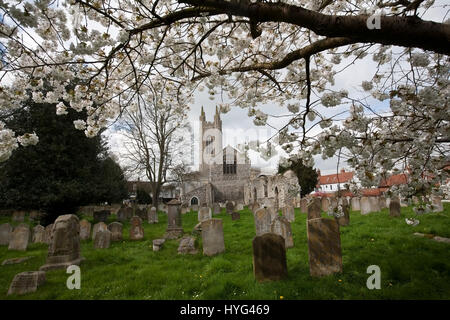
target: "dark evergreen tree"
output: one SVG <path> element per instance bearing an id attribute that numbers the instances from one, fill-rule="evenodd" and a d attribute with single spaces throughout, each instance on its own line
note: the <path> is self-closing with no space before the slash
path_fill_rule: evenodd
<path id="1" fill-rule="evenodd" d="M 291 170 L 295 173 L 298 178 L 301 189 L 301 195 L 302 197 L 312 192 L 315 188 L 317 184 L 318 180 L 318 175 L 315 169 L 311 167 L 304 166 L 301 161 L 297 161 L 288 166 L 284 167 L 279 164 L 278 167 L 278 173 L 283 173 L 287 171 L 287 170 Z"/>

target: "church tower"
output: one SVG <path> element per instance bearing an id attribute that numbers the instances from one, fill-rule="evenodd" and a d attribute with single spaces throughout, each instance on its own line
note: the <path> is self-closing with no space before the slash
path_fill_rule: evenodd
<path id="1" fill-rule="evenodd" d="M 201 111 L 200 118 L 199 116 L 200 123 L 199 134 L 200 132 L 199 151 L 199 171 L 203 173 L 208 173 L 210 168 L 209 166 L 213 164 L 222 164 L 222 120 L 220 119 L 220 115 L 217 105 L 216 110 L 214 117 L 214 121 L 210 122 L 206 121 L 206 118 L 204 110 L 202 105 Z"/>

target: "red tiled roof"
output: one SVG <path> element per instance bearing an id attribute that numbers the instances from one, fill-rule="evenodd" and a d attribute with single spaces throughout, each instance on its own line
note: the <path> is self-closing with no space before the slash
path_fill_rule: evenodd
<path id="1" fill-rule="evenodd" d="M 407 184 L 407 174 L 405 173 L 401 173 L 403 174 L 399 174 L 393 175 L 386 179 L 383 179 L 380 183 L 380 187 L 389 187 L 395 185 Z"/>
<path id="2" fill-rule="evenodd" d="M 319 185 L 343 183 L 350 181 L 353 177 L 354 173 L 352 172 L 342 172 L 338 174 L 322 175 L 318 177 L 318 181 Z"/>

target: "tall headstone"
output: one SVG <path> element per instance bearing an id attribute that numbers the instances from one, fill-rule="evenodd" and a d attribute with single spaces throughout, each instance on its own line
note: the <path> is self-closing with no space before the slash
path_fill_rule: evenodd
<path id="1" fill-rule="evenodd" d="M 359 211 L 360 209 L 360 198 L 358 197 L 352 197 L 351 200 L 351 210 L 354 211 Z"/>
<path id="2" fill-rule="evenodd" d="M 294 222 L 295 220 L 295 211 L 294 206 L 288 205 L 286 205 L 282 210 L 282 215 L 290 222 Z"/>
<path id="3" fill-rule="evenodd" d="M 371 208 L 370 201 L 368 197 L 361 197 L 360 202 L 360 211 L 362 215 L 365 215 L 370 213 L 371 212 Z"/>
<path id="4" fill-rule="evenodd" d="M 322 197 L 321 200 L 321 210 L 327 212 L 329 207 L 330 203 L 329 199 L 326 197 Z"/>
<path id="5" fill-rule="evenodd" d="M 131 224 L 129 232 L 129 236 L 130 240 L 142 240 L 144 237 L 144 230 L 142 226 L 142 220 L 141 218 L 137 216 L 133 216 L 130 220 L 130 224 Z"/>
<path id="6" fill-rule="evenodd" d="M 45 233 L 45 229 L 42 225 L 38 225 L 33 228 L 33 233 L 32 242 L 35 243 L 44 243 Z"/>
<path id="7" fill-rule="evenodd" d="M 182 226 L 181 214 L 180 205 L 181 204 L 178 200 L 174 199 L 169 202 L 168 203 L 168 226 L 166 230 L 166 233 L 165 238 L 168 239 L 176 239 L 183 235 L 184 232 Z"/>
<path id="8" fill-rule="evenodd" d="M 94 248 L 97 249 L 106 249 L 110 247 L 112 232 L 108 230 L 99 230 L 96 234 L 94 240 Z"/>
<path id="9" fill-rule="evenodd" d="M 210 208 L 208 207 L 201 207 L 198 212 L 198 221 L 200 222 L 211 219 L 212 217 L 212 213 Z"/>
<path id="10" fill-rule="evenodd" d="M 44 271 L 26 271 L 16 275 L 10 285 L 7 295 L 11 295 L 13 294 L 20 295 L 29 293 L 36 292 L 38 287 L 42 285 L 46 280 Z"/>
<path id="11" fill-rule="evenodd" d="M 123 238 L 123 227 L 122 223 L 118 222 L 113 222 L 108 225 L 108 229 L 111 233 L 111 241 L 115 242 L 116 241 L 121 241 Z"/>
<path id="12" fill-rule="evenodd" d="M 220 214 L 221 213 L 221 209 L 219 204 L 218 203 L 214 203 L 213 206 L 213 214 L 216 215 Z"/>
<path id="13" fill-rule="evenodd" d="M 319 218 L 321 217 L 321 201 L 319 198 L 315 198 L 309 203 L 308 207 L 307 218 L 309 220 Z"/>
<path id="14" fill-rule="evenodd" d="M 149 224 L 153 224 L 158 223 L 158 216 L 157 211 L 155 207 L 151 207 L 148 212 L 148 222 Z"/>
<path id="15" fill-rule="evenodd" d="M 394 198 L 391 198 L 389 206 L 389 215 L 392 217 L 400 217 L 401 213 L 401 208 L 399 199 L 396 197 L 392 197 Z"/>
<path id="16" fill-rule="evenodd" d="M 371 212 L 377 212 L 381 211 L 380 203 L 379 202 L 379 198 L 377 197 L 369 197 L 370 208 Z"/>
<path id="17" fill-rule="evenodd" d="M 13 230 L 13 228 L 9 223 L 5 223 L 0 225 L 0 245 L 9 245 L 9 244 Z"/>
<path id="18" fill-rule="evenodd" d="M 228 201 L 227 200 L 226 207 L 226 213 L 228 214 L 232 214 L 233 210 L 234 212 L 234 207 L 235 207 L 233 203 L 234 202 Z"/>
<path id="19" fill-rule="evenodd" d="M 45 271 L 54 269 L 65 268 L 71 265 L 79 265 L 82 260 L 80 253 L 80 239 L 79 235 L 80 231 L 80 225 L 78 217 L 72 214 L 60 215 L 54 222 L 51 235 L 51 242 L 49 246 L 46 264 L 40 268 L 41 271 Z"/>
<path id="20" fill-rule="evenodd" d="M 9 244 L 8 249 L 9 250 L 13 250 L 26 251 L 30 238 L 30 230 L 28 225 L 23 223 L 22 223 L 13 230 Z"/>
<path id="21" fill-rule="evenodd" d="M 308 211 L 308 199 L 304 198 L 300 200 L 300 209 L 302 213 L 307 213 Z"/>
<path id="22" fill-rule="evenodd" d="M 99 231 L 103 231 L 107 230 L 107 225 L 103 222 L 98 222 L 100 223 L 96 223 L 93 227 L 92 235 L 92 239 L 94 240 L 97 232 Z"/>
<path id="23" fill-rule="evenodd" d="M 80 221 L 80 240 L 89 240 L 91 236 L 91 223 L 88 221 L 84 219 Z"/>
<path id="24" fill-rule="evenodd" d="M 253 250 L 253 269 L 255 278 L 258 282 L 282 280 L 287 277 L 287 268 L 286 255 L 285 240 L 282 236 L 272 233 L 266 233 L 260 236 L 256 236 L 253 240 L 252 244 Z"/>
<path id="25" fill-rule="evenodd" d="M 258 209 L 254 215 L 255 227 L 256 232 L 256 236 L 258 236 L 262 235 L 266 233 L 270 233 L 270 227 L 272 219 L 270 214 L 267 209 L 264 208 Z"/>
<path id="26" fill-rule="evenodd" d="M 338 223 L 334 220 L 330 219 L 318 218 L 318 219 L 307 220 L 308 249 L 310 270 L 310 275 L 314 277 L 318 277 L 340 272 L 342 272 L 342 259 L 340 235 Z"/>
<path id="27" fill-rule="evenodd" d="M 282 236 L 285 241 L 285 248 L 292 248 L 294 245 L 292 231 L 290 222 L 284 217 L 277 216 L 272 222 L 271 225 L 271 233 L 277 234 L 281 236 Z"/>
<path id="28" fill-rule="evenodd" d="M 225 251 L 223 228 L 222 219 L 208 219 L 210 220 L 205 220 L 201 222 L 202 237 L 203 249 L 203 254 L 209 256 L 221 253 Z"/>

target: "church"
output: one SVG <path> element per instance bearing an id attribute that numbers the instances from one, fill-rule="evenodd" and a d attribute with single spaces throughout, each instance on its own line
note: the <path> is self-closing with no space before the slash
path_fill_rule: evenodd
<path id="1" fill-rule="evenodd" d="M 181 187 L 180 197 L 184 206 L 201 205 L 212 206 L 213 203 L 232 201 L 246 205 L 257 202 L 261 205 L 281 208 L 288 204 L 292 204 L 299 195 L 300 188 L 297 177 L 291 170 L 282 175 L 278 174 L 270 176 L 262 175 L 260 168 L 253 168 L 246 152 L 242 152 L 231 146 L 223 147 L 222 130 L 222 122 L 217 106 L 213 121 L 207 121 L 203 107 L 201 108 L 199 131 L 200 135 L 199 148 L 199 170 L 191 173 L 186 176 Z"/>

